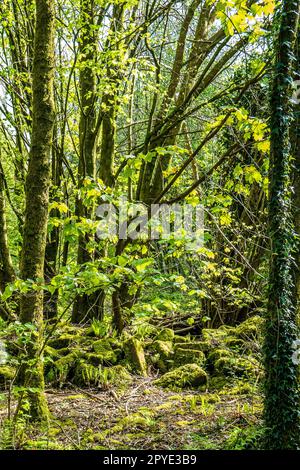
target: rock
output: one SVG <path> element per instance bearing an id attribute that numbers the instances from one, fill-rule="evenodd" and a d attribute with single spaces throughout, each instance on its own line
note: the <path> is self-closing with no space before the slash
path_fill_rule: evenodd
<path id="1" fill-rule="evenodd" d="M 209 353 L 208 358 L 208 362 L 212 365 L 214 366 L 217 360 L 224 358 L 233 357 L 233 352 L 227 349 L 217 348 Z"/>
<path id="2" fill-rule="evenodd" d="M 178 365 L 182 365 L 194 363 L 194 364 L 203 365 L 205 361 L 205 356 L 203 352 L 199 350 L 195 349 L 188 349 L 182 348 L 177 347 L 175 351 L 174 362 L 178 367 Z"/>
<path id="3" fill-rule="evenodd" d="M 86 353 L 85 356 L 84 356 L 87 362 L 95 366 L 104 365 L 108 366 L 116 364 L 117 360 L 117 357 L 114 351 L 110 350 L 107 350 L 107 351 L 99 353 Z"/>
<path id="4" fill-rule="evenodd" d="M 190 342 L 177 343 L 175 347 L 175 349 L 178 347 L 182 349 L 198 350 L 199 351 L 206 352 L 209 346 L 206 342 L 200 341 L 196 342 L 192 342 L 188 341 Z"/>
<path id="5" fill-rule="evenodd" d="M 222 328 L 214 329 L 203 329 L 202 331 L 202 335 L 203 341 L 207 344 L 210 349 L 214 347 L 220 346 L 228 336 L 233 329 L 225 329 L 221 327 Z"/>
<path id="6" fill-rule="evenodd" d="M 176 344 L 179 343 L 185 343 L 190 341 L 190 337 L 188 336 L 183 336 L 177 335 L 175 334 L 173 342 Z"/>
<path id="7" fill-rule="evenodd" d="M 261 317 L 257 316 L 253 316 L 237 326 L 234 333 L 237 337 L 243 340 L 256 340 L 260 339 L 262 335 L 262 331 L 264 323 L 264 319 Z"/>
<path id="8" fill-rule="evenodd" d="M 173 342 L 175 334 L 173 330 L 169 328 L 164 328 L 166 329 L 162 329 L 157 336 L 156 339 L 162 341 L 169 341 Z"/>
<path id="9" fill-rule="evenodd" d="M 162 358 L 163 359 L 168 359 L 174 354 L 172 342 L 168 341 L 165 341 L 157 340 L 153 342 L 149 348 L 149 350 L 159 354 Z"/>
<path id="10" fill-rule="evenodd" d="M 94 385 L 99 386 L 101 379 L 101 368 L 88 364 L 83 360 L 81 360 L 77 363 L 73 380 L 76 385 L 83 386 L 87 386 L 89 387 Z"/>
<path id="11" fill-rule="evenodd" d="M 101 366 L 97 367 L 86 363 L 83 359 L 77 363 L 74 378 L 74 383 L 80 386 L 101 386 L 102 388 L 106 388 L 110 386 L 115 386 L 119 388 L 123 388 L 129 385 L 132 380 L 132 377 L 126 369 L 126 368 L 120 365 L 109 367 L 103 367 Z"/>
<path id="12" fill-rule="evenodd" d="M 147 376 L 147 365 L 145 359 L 144 350 L 141 342 L 135 338 L 131 337 L 125 341 L 124 344 L 125 357 L 132 369 L 137 373 L 144 376 Z"/>
<path id="13" fill-rule="evenodd" d="M 154 381 L 154 384 L 165 388 L 169 388 L 175 390 L 187 388 L 196 388 L 207 384 L 207 374 L 199 365 L 195 364 L 187 364 L 177 368 L 169 372 L 168 372 L 158 379 Z"/>
<path id="14" fill-rule="evenodd" d="M 217 374 L 226 376 L 231 377 L 257 377 L 260 373 L 260 366 L 257 360 L 254 358 L 249 359 L 241 357 L 222 357 L 216 361 L 214 366 Z"/>
<path id="15" fill-rule="evenodd" d="M 61 386 L 65 384 L 67 380 L 72 380 L 74 373 L 75 367 L 79 357 L 76 352 L 72 352 L 67 355 L 56 360 L 51 366 L 49 370 L 46 375 L 46 380 L 50 382 L 57 382 Z"/>
<path id="16" fill-rule="evenodd" d="M 76 334 L 71 334 L 67 333 L 55 338 L 48 341 L 48 346 L 49 346 L 56 349 L 60 349 L 68 347 L 71 347 L 71 345 L 78 344 L 84 338 L 80 335 Z"/>
<path id="17" fill-rule="evenodd" d="M 149 347 L 149 351 L 151 359 L 153 363 L 160 371 L 165 372 L 168 370 L 173 362 L 172 360 L 174 353 L 173 346 L 172 342 L 168 341 L 164 341 L 156 340 Z"/>

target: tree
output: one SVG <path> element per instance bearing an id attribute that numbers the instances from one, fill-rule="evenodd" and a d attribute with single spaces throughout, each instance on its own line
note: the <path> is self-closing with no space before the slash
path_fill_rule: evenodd
<path id="1" fill-rule="evenodd" d="M 39 284 L 43 278 L 48 215 L 49 190 L 50 182 L 50 154 L 52 146 L 54 115 L 53 84 L 54 76 L 54 64 L 55 3 L 51 0 L 36 0 L 36 16 L 32 79 L 32 100 L 33 104 L 32 117 L 31 147 L 25 188 L 26 200 L 21 266 L 21 276 L 24 281 L 29 280 Z M 20 319 L 23 324 L 32 323 L 36 329 L 32 335 L 27 360 L 20 375 L 23 382 L 23 386 L 29 389 L 28 394 L 30 406 L 30 414 L 33 419 L 44 420 L 47 416 L 47 406 L 44 389 L 43 365 L 41 355 L 41 343 L 43 324 L 43 290 L 36 288 L 21 296 Z"/>
<path id="2" fill-rule="evenodd" d="M 288 449 L 298 448 L 300 432 L 299 423 L 299 399 L 297 373 L 297 367 L 293 362 L 293 344 L 296 339 L 297 331 L 296 325 L 295 292 L 293 288 L 292 263 L 293 235 L 291 198 L 291 162 L 290 155 L 291 91 L 291 87 L 294 58 L 294 48 L 299 17 L 300 2 L 293 0 L 285 0 L 282 5 L 279 34 L 275 52 L 276 53 L 271 101 L 271 147 L 269 201 L 269 232 L 271 243 L 271 251 L 268 304 L 266 318 L 265 345 L 265 398 L 264 411 L 266 430 L 266 448 L 271 449 Z"/>

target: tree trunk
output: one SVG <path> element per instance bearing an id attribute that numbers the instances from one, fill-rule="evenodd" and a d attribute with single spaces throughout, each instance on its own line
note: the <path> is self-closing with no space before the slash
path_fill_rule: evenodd
<path id="1" fill-rule="evenodd" d="M 276 53 L 276 58 L 273 87 L 271 99 L 271 149 L 270 172 L 269 201 L 269 234 L 271 242 L 271 253 L 269 283 L 269 295 L 266 319 L 265 344 L 265 395 L 264 412 L 266 432 L 265 445 L 267 449 L 297 449 L 299 445 L 300 434 L 299 421 L 299 398 L 297 374 L 297 367 L 293 362 L 293 344 L 297 336 L 295 306 L 295 295 L 293 287 L 292 268 L 293 229 L 292 225 L 290 144 L 289 133 L 291 113 L 290 105 L 293 59 L 293 54 L 299 15 L 300 1 L 292 0 L 285 0 L 283 3 L 280 29 Z"/>
<path id="2" fill-rule="evenodd" d="M 21 276 L 23 280 L 31 279 L 38 282 L 43 278 L 48 215 L 48 211 L 50 176 L 50 154 L 52 146 L 54 115 L 53 84 L 55 59 L 54 54 L 55 4 L 52 0 L 36 0 L 36 19 L 32 85 L 33 101 L 31 146 L 28 171 L 26 182 L 26 203 L 21 266 Z M 33 290 L 21 296 L 21 305 L 20 318 L 22 323 L 33 323 L 36 329 L 32 336 L 32 340 L 28 348 L 28 359 L 24 364 L 20 376 L 24 387 L 29 389 L 28 396 L 30 407 L 29 413 L 34 420 L 47 420 L 48 412 L 44 389 L 43 364 L 41 354 L 41 347 L 43 323 L 43 295 L 42 290 Z"/>
<path id="3" fill-rule="evenodd" d="M 96 137 L 96 79 L 93 64 L 96 64 L 97 47 L 96 42 L 94 24 L 94 4 L 93 0 L 81 0 L 81 24 L 80 51 L 82 63 L 80 74 L 80 105 L 81 111 L 79 128 L 80 144 L 80 151 L 78 171 L 78 188 L 80 189 L 83 185 L 85 178 L 95 179 Z M 99 304 L 95 295 L 84 294 L 77 296 L 75 301 L 72 314 L 72 322 L 77 323 L 86 322 L 93 318 L 97 318 L 102 314 L 98 310 Z M 77 257 L 78 266 L 94 260 L 92 254 L 88 252 L 86 247 L 90 238 L 89 234 L 79 235 L 79 241 Z M 92 219 L 92 210 L 85 207 L 84 203 L 78 197 L 76 210 L 78 219 L 85 218 Z"/>

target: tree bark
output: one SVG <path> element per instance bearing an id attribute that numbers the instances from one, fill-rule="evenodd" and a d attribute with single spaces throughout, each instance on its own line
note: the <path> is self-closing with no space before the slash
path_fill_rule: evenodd
<path id="1" fill-rule="evenodd" d="M 36 0 L 36 17 L 32 85 L 33 100 L 31 146 L 25 191 L 26 195 L 26 203 L 21 264 L 21 276 L 24 281 L 31 280 L 38 282 L 43 278 L 48 215 L 50 175 L 50 154 L 52 146 L 54 115 L 53 86 L 55 61 L 54 57 L 55 3 L 51 0 Z M 43 364 L 41 354 L 41 347 L 43 324 L 43 291 L 35 289 L 21 296 L 20 317 L 22 323 L 33 323 L 36 329 L 32 336 L 32 340 L 28 348 L 28 359 L 24 364 L 20 375 L 24 387 L 29 389 L 27 394 L 29 401 L 31 418 L 37 420 L 47 420 L 48 410 L 44 389 Z"/>
<path id="2" fill-rule="evenodd" d="M 265 346 L 265 394 L 264 413 L 266 433 L 265 445 L 266 449 L 299 449 L 300 430 L 299 425 L 299 399 L 297 367 L 293 362 L 293 344 L 297 337 L 295 303 L 295 295 L 293 287 L 292 264 L 293 235 L 291 197 L 291 177 L 290 144 L 289 134 L 291 118 L 291 106 L 290 106 L 292 74 L 294 58 L 293 54 L 299 17 L 300 1 L 292 0 L 285 0 L 282 7 L 280 29 L 276 52 L 273 88 L 271 98 L 271 148 L 270 171 L 269 200 L 269 234 L 271 242 L 271 251 L 269 285 L 269 296 L 266 317 Z"/>

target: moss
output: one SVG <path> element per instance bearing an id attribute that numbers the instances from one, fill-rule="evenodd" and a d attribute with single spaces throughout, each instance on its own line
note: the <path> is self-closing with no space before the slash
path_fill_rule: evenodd
<path id="1" fill-rule="evenodd" d="M 243 340 L 256 340 L 260 339 L 262 335 L 262 331 L 264 323 L 264 319 L 261 317 L 257 316 L 253 316 L 242 323 L 235 328 L 235 332 L 234 333 L 237 337 Z"/>
<path id="2" fill-rule="evenodd" d="M 164 328 L 166 329 L 162 329 L 157 336 L 156 339 L 160 341 L 168 341 L 173 342 L 175 334 L 173 329 L 168 328 Z"/>
<path id="3" fill-rule="evenodd" d="M 49 357 L 54 360 L 59 358 L 60 356 L 59 351 L 56 349 L 50 346 L 46 346 L 44 351 L 44 355 L 45 357 Z"/>
<path id="4" fill-rule="evenodd" d="M 16 374 L 16 370 L 15 368 L 8 365 L 4 365 L 0 366 L 0 385 L 4 385 L 8 382 L 14 379 Z"/>
<path id="5" fill-rule="evenodd" d="M 106 368 L 107 372 L 107 376 L 108 380 L 111 385 L 118 386 L 119 388 L 123 388 L 130 384 L 131 383 L 133 379 L 129 372 L 128 372 L 126 368 L 120 365 L 116 365 L 108 368 Z"/>
<path id="6" fill-rule="evenodd" d="M 235 382 L 235 384 L 230 390 L 230 394 L 233 395 L 251 395 L 257 391 L 255 386 L 252 384 L 243 380 L 244 381 L 239 381 Z"/>
<path id="7" fill-rule="evenodd" d="M 174 354 L 172 342 L 168 341 L 156 340 L 151 345 L 149 349 L 154 352 L 158 353 L 162 358 L 168 359 Z"/>
<path id="8" fill-rule="evenodd" d="M 68 348 L 72 345 L 80 343 L 83 339 L 82 335 L 65 333 L 60 336 L 56 338 L 51 339 L 48 341 L 48 345 L 56 349 Z"/>
<path id="9" fill-rule="evenodd" d="M 187 342 L 181 343 L 180 342 L 178 346 L 176 345 L 175 349 L 178 347 L 179 347 L 182 349 L 187 349 L 196 350 L 204 352 L 206 352 L 209 348 L 210 347 L 209 343 L 203 342 L 204 341 L 193 342 L 189 341 Z"/>
<path id="10" fill-rule="evenodd" d="M 210 352 L 208 356 L 208 363 L 214 365 L 217 360 L 224 358 L 233 357 L 233 352 L 227 349 L 219 348 L 217 348 Z"/>
<path id="11" fill-rule="evenodd" d="M 69 445 L 68 447 L 67 447 L 57 442 L 52 442 L 46 439 L 44 440 L 27 440 L 25 444 L 24 445 L 24 450 L 63 450 L 70 449 Z"/>
<path id="12" fill-rule="evenodd" d="M 132 377 L 125 367 L 118 365 L 110 367 L 105 367 L 99 366 L 97 367 L 87 363 L 83 359 L 77 364 L 74 376 L 74 383 L 80 386 L 101 386 L 102 388 L 106 388 L 110 386 L 115 386 L 121 389 L 126 388 L 132 381 Z"/>
<path id="13" fill-rule="evenodd" d="M 81 360 L 77 363 L 74 375 L 74 380 L 73 378 L 74 383 L 80 386 L 90 386 L 94 385 L 99 386 L 101 379 L 101 367 L 96 367 L 90 364 L 88 364 L 83 360 Z"/>
<path id="14" fill-rule="evenodd" d="M 259 364 L 257 360 L 253 358 L 249 359 L 240 357 L 234 358 L 236 357 L 222 357 L 215 362 L 215 369 L 217 373 L 226 376 L 233 377 L 231 376 L 238 377 L 242 376 L 253 377 L 260 375 L 260 369 Z"/>
<path id="15" fill-rule="evenodd" d="M 207 374 L 199 365 L 195 364 L 187 364 L 164 374 L 162 377 L 154 381 L 154 384 L 162 387 L 171 389 L 175 390 L 187 388 L 192 388 L 201 386 L 206 385 L 207 381 Z"/>
<path id="16" fill-rule="evenodd" d="M 224 345 L 226 345 L 226 347 L 235 349 L 240 350 L 244 350 L 245 348 L 245 341 L 240 338 L 234 336 L 230 336 L 230 337 L 224 339 Z"/>
<path id="17" fill-rule="evenodd" d="M 227 377 L 221 376 L 214 376 L 216 377 L 211 377 L 209 380 L 209 389 L 214 390 L 220 390 L 225 388 L 229 384 L 229 380 Z"/>
<path id="18" fill-rule="evenodd" d="M 207 343 L 211 347 L 221 345 L 224 340 L 228 335 L 228 331 L 222 328 L 217 328 L 219 329 L 203 329 L 202 331 L 202 335 L 203 341 Z"/>
<path id="19" fill-rule="evenodd" d="M 123 418 L 110 430 L 110 434 L 117 432 L 120 432 L 127 429 L 131 431 L 135 429 L 152 430 L 156 423 L 154 419 L 156 413 L 152 410 L 146 409 L 144 408 L 135 413 L 133 413 Z"/>
<path id="20" fill-rule="evenodd" d="M 151 343 L 149 347 L 149 351 L 152 362 L 160 371 L 165 372 L 169 369 L 173 362 L 172 358 L 174 354 L 172 342 L 168 341 L 163 341 L 157 340 Z"/>
<path id="21" fill-rule="evenodd" d="M 132 337 L 131 337 L 124 342 L 124 348 L 126 359 L 134 372 L 147 377 L 147 365 L 145 359 L 144 350 L 142 345 L 140 341 Z"/>
<path id="22" fill-rule="evenodd" d="M 95 353 L 86 353 L 85 356 L 87 362 L 95 366 L 104 365 L 112 365 L 116 364 L 117 360 L 117 356 L 113 350 L 107 350 L 107 351 Z"/>
<path id="23" fill-rule="evenodd" d="M 199 350 L 189 349 L 180 348 L 176 348 L 174 360 L 174 364 L 179 365 L 189 364 L 193 363 L 195 364 L 202 365 L 205 361 L 205 356 L 203 352 Z"/>
<path id="24" fill-rule="evenodd" d="M 76 352 L 73 352 L 55 361 L 46 375 L 46 380 L 50 382 L 57 382 L 60 386 L 64 385 L 67 380 L 71 380 L 73 377 L 76 364 L 79 356 Z"/>
<path id="25" fill-rule="evenodd" d="M 185 343 L 190 341 L 190 340 L 189 336 L 184 336 L 176 335 L 175 333 L 174 338 L 173 342 L 176 344 L 179 343 Z"/>

